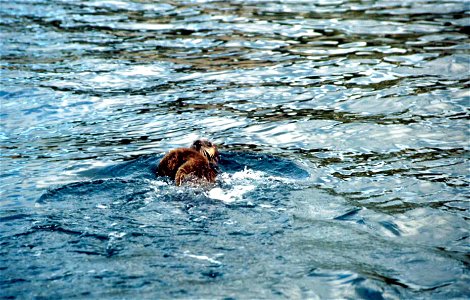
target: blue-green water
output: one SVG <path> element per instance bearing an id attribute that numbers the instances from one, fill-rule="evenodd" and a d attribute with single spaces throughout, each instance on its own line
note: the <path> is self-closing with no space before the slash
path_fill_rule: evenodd
<path id="1" fill-rule="evenodd" d="M 470 4 L 465 1 L 324 1 L 320 0 L 264 1 L 129 1 L 62 1 L 56 0 L 0 1 L 1 107 L 0 111 L 1 183 L 0 218 L 0 298 L 13 299 L 73 298 L 126 299 L 470 299 L 469 262 L 469 144 Z M 222 159 L 217 184 L 209 188 L 178 188 L 154 174 L 155 165 L 167 150 L 188 145 L 197 137 L 206 137 L 220 145 Z"/>

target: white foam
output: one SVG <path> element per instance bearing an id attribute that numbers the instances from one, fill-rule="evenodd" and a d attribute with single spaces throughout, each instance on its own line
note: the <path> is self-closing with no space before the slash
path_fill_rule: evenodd
<path id="1" fill-rule="evenodd" d="M 285 179 L 279 177 L 273 176 L 268 176 L 265 172 L 249 169 L 245 166 L 244 170 L 243 171 L 239 171 L 232 174 L 226 173 L 221 174 L 220 179 L 225 183 L 230 184 L 236 182 L 242 181 L 243 182 L 257 180 L 283 180 Z"/>
<path id="2" fill-rule="evenodd" d="M 266 174 L 264 172 L 260 171 L 256 171 L 249 169 L 246 166 L 243 171 L 240 171 L 233 174 L 232 177 L 233 180 L 254 179 L 259 179 L 263 177 L 265 177 Z"/>
<path id="3" fill-rule="evenodd" d="M 223 189 L 218 187 L 214 188 L 209 191 L 207 196 L 212 199 L 219 200 L 225 203 L 231 203 L 242 199 L 244 194 L 254 189 L 256 187 L 253 185 L 247 185 L 245 186 L 236 186 L 231 189 L 227 190 L 223 190 Z"/>
<path id="4" fill-rule="evenodd" d="M 244 170 L 236 172 L 232 174 L 226 173 L 222 173 L 218 178 L 225 184 L 232 187 L 225 189 L 218 187 L 211 189 L 207 194 L 208 197 L 212 199 L 219 200 L 225 203 L 231 203 L 243 200 L 243 196 L 247 193 L 255 189 L 259 184 L 268 180 L 274 180 L 281 181 L 284 179 L 277 177 L 272 176 L 268 176 L 265 172 L 249 169 L 245 166 Z"/>
<path id="5" fill-rule="evenodd" d="M 184 256 L 200 260 L 207 261 L 214 264 L 223 264 L 220 261 L 216 260 L 205 255 L 198 255 L 190 254 L 189 251 L 185 251 L 184 254 Z"/>
<path id="6" fill-rule="evenodd" d="M 125 236 L 127 234 L 124 232 L 111 232 L 110 234 L 109 232 L 109 237 L 112 238 L 121 238 Z"/>

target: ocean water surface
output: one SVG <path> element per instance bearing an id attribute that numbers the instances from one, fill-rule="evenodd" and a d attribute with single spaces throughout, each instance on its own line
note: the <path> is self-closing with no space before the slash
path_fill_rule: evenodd
<path id="1" fill-rule="evenodd" d="M 333 0 L 180 0 L 82 0 L 0 0 L 0 191 L 0 299 L 470 299 L 469 194 L 470 2 L 458 0 Z M 218 143 L 222 157 L 217 184 L 209 187 L 175 187 L 170 181 L 155 176 L 156 165 L 168 150 L 186 146 L 201 136 Z"/>

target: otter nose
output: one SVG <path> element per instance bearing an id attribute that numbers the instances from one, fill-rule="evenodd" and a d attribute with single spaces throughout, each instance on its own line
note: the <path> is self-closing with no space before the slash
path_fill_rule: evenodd
<path id="1" fill-rule="evenodd" d="M 215 148 L 208 148 L 207 151 L 210 156 L 210 158 L 214 158 L 216 153 L 216 152 Z"/>

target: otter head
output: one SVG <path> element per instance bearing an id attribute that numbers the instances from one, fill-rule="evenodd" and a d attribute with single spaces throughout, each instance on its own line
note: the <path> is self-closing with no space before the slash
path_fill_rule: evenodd
<path id="1" fill-rule="evenodd" d="M 210 164 L 216 167 L 220 158 L 216 145 L 207 140 L 203 139 L 200 140 L 195 140 L 191 146 L 191 148 L 197 151 L 207 158 Z"/>

